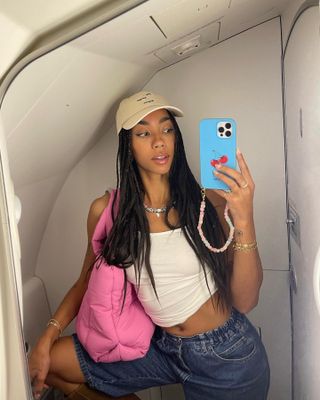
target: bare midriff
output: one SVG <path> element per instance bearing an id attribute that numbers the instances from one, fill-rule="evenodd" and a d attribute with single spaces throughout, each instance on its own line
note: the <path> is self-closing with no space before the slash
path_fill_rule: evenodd
<path id="1" fill-rule="evenodd" d="M 191 315 L 188 319 L 182 323 L 169 327 L 161 327 L 166 331 L 171 334 L 178 336 L 184 336 L 186 337 L 209 331 L 217 328 L 225 323 L 229 319 L 230 315 L 230 309 L 222 309 L 222 307 L 217 305 L 217 292 L 212 297 L 212 301 L 210 297 L 193 315 Z"/>

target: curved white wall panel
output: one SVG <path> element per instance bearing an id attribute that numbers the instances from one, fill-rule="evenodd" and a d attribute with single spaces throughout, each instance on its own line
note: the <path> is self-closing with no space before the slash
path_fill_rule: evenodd
<path id="1" fill-rule="evenodd" d="M 316 256 L 314 266 L 313 284 L 314 290 L 314 295 L 316 304 L 318 311 L 319 315 L 320 313 L 320 246 Z"/>
<path id="2" fill-rule="evenodd" d="M 1 52 L 0 65 L 0 78 L 8 69 L 26 48 L 40 35 L 46 32 L 93 7 L 100 4 L 111 2 L 107 0 L 69 0 L 67 3 L 62 0 L 57 0 L 53 2 L 45 2 L 37 0 L 29 0 L 25 3 L 18 0 L 12 0 L 6 1 L 0 3 L 0 25 L 1 29 L 0 40 L 0 48 Z"/>
<path id="3" fill-rule="evenodd" d="M 33 36 L 29 29 L 24 26 L 13 20 L 7 15 L 3 12 L 1 3 L 0 12 L 0 25 L 1 29 L 0 42 L 1 55 L 0 62 L 0 78 L 7 70 L 11 66 L 13 62 L 29 43 Z"/>
<path id="4" fill-rule="evenodd" d="M 283 40 L 283 44 L 285 45 L 288 38 L 288 37 L 293 20 L 295 16 L 302 4 L 307 2 L 309 0 L 288 0 L 287 5 L 284 9 L 282 15 L 281 13 L 282 20 Z"/>
<path id="5" fill-rule="evenodd" d="M 288 176 L 288 185 L 289 199 L 300 217 L 300 246 L 291 238 L 292 263 L 297 276 L 297 292 L 292 295 L 293 319 L 294 363 L 294 398 L 299 399 L 318 400 L 320 388 L 319 381 L 320 359 L 319 342 L 320 320 L 314 297 L 313 279 L 314 273 L 314 264 L 320 241 L 319 206 L 320 191 L 319 187 L 320 177 L 319 159 L 320 149 L 320 92 L 319 69 L 320 62 L 319 45 L 319 7 L 311 7 L 301 15 L 295 26 L 288 44 L 285 60 L 286 120 Z"/>
<path id="6" fill-rule="evenodd" d="M 0 120 L 0 227 L 0 356 L 0 393 L 1 399 L 26 399 L 28 397 L 28 384 L 27 369 L 22 332 L 22 325 L 21 321 L 22 313 L 20 254 L 19 242 L 17 232 L 14 205 L 14 192 L 9 171 L 5 141 L 1 117 Z"/>

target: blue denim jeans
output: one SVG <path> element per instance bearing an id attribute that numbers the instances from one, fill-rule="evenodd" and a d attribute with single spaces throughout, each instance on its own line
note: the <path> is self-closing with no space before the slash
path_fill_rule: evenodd
<path id="1" fill-rule="evenodd" d="M 172 335 L 157 327 L 148 352 L 143 358 L 131 361 L 124 361 L 109 363 L 97 363 L 92 360 L 80 343 L 76 335 L 73 336 L 76 351 L 82 371 L 89 386 L 115 397 L 135 392 L 149 387 L 177 383 L 182 383 L 186 400 L 266 400 L 268 391 L 270 374 L 268 361 L 265 349 L 255 328 L 244 315 L 233 309 L 230 317 L 222 327 L 190 337 L 181 337 Z"/>

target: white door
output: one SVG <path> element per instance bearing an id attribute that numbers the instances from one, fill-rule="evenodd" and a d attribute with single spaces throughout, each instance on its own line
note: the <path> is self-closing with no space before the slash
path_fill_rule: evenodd
<path id="1" fill-rule="evenodd" d="M 288 183 L 288 196 L 291 213 L 290 218 L 296 222 L 292 225 L 290 239 L 292 275 L 296 277 L 297 289 L 292 295 L 293 325 L 293 339 L 294 347 L 293 364 L 294 398 L 298 400 L 302 399 L 315 400 L 319 398 L 320 383 L 319 379 L 320 363 L 320 347 L 319 343 L 320 319 L 313 293 L 313 269 L 320 242 L 319 207 L 320 189 L 319 185 L 320 179 L 320 94 L 319 67 L 320 63 L 319 16 L 319 7 L 310 7 L 300 16 L 295 25 L 288 43 L 284 61 L 285 67 L 286 133 L 287 145 Z"/>

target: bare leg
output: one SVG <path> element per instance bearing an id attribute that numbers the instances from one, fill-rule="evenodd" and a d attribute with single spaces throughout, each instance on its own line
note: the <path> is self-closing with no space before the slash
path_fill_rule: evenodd
<path id="1" fill-rule="evenodd" d="M 67 395 L 71 393 L 79 387 L 79 383 L 72 383 L 65 381 L 59 377 L 53 374 L 49 374 L 47 377 L 46 382 L 47 385 L 58 389 Z"/>
<path id="2" fill-rule="evenodd" d="M 75 350 L 72 338 L 68 335 L 67 337 L 63 337 L 56 341 L 52 348 L 50 355 L 51 359 L 50 369 L 46 381 L 49 386 L 53 386 L 61 390 L 65 393 L 71 393 L 80 383 L 84 383 L 85 379 L 80 367 L 80 365 Z"/>
<path id="3" fill-rule="evenodd" d="M 68 336 L 69 337 L 63 337 L 56 341 L 50 353 L 51 359 L 50 369 L 46 381 L 47 384 L 60 390 L 69 397 L 70 394 L 70 399 L 79 400 L 77 399 L 86 400 L 109 400 L 113 399 L 124 400 L 138 400 L 139 398 L 133 394 L 116 398 L 107 395 L 90 388 L 86 385 L 82 385 L 85 383 L 85 378 L 81 370 L 80 365 L 75 350 L 72 337 Z"/>

